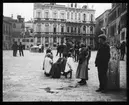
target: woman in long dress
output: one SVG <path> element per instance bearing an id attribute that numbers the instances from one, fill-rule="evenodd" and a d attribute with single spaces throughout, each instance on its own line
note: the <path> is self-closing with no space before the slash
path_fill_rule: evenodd
<path id="1" fill-rule="evenodd" d="M 83 45 L 85 44 L 82 44 L 79 52 L 79 61 L 76 73 L 76 78 L 80 78 L 82 80 L 78 82 L 80 85 L 85 85 L 86 84 L 86 80 L 88 80 L 88 70 L 87 63 L 88 49 Z"/>
<path id="2" fill-rule="evenodd" d="M 50 72 L 53 62 L 51 56 L 52 56 L 51 53 L 47 53 L 44 60 L 43 65 L 44 73 L 46 76 L 50 76 Z"/>

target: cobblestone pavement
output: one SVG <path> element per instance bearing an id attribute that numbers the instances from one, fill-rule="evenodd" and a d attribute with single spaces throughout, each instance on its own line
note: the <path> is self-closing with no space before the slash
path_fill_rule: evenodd
<path id="1" fill-rule="evenodd" d="M 20 57 L 18 52 L 18 57 L 13 57 L 12 55 L 12 51 L 3 51 L 3 101 L 5 102 L 10 101 L 8 102 L 15 101 L 65 101 L 114 101 L 125 101 L 127 100 L 126 93 L 126 61 L 121 61 L 120 64 L 120 86 L 121 90 L 116 92 L 102 93 L 94 91 L 98 88 L 99 84 L 97 73 L 97 69 L 94 64 L 94 62 L 96 55 L 96 51 L 92 51 L 90 60 L 89 65 L 90 70 L 89 71 L 89 80 L 87 81 L 87 85 L 83 86 L 79 86 L 76 82 L 80 80 L 75 78 L 77 63 L 75 63 L 76 67 L 75 66 L 75 71 L 73 71 L 73 78 L 71 79 L 65 79 L 63 76 L 59 79 L 54 79 L 46 77 L 44 75 L 42 68 L 43 61 L 44 57 L 44 53 L 32 53 L 28 51 L 24 51 L 24 57 Z M 55 62 L 58 58 L 59 57 L 55 56 L 56 52 L 55 49 L 53 52 L 54 56 L 54 60 Z"/>

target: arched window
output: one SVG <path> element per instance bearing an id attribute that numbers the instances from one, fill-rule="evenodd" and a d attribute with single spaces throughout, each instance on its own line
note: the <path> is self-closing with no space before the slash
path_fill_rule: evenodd
<path id="1" fill-rule="evenodd" d="M 75 34 L 76 32 L 76 26 L 75 28 Z"/>
<path id="2" fill-rule="evenodd" d="M 81 16 L 81 14 L 79 12 L 78 20 L 80 20 Z"/>
<path id="3" fill-rule="evenodd" d="M 86 14 L 83 14 L 83 18 L 85 22 L 86 20 Z"/>
<path id="4" fill-rule="evenodd" d="M 91 14 L 91 21 L 93 21 L 93 14 Z"/>
<path id="5" fill-rule="evenodd" d="M 61 26 L 61 33 L 65 32 L 64 31 L 64 26 Z"/>
<path id="6" fill-rule="evenodd" d="M 45 29 L 46 27 L 45 31 L 48 32 L 49 32 L 49 24 L 45 24 Z"/>
<path id="7" fill-rule="evenodd" d="M 71 7 L 73 7 L 73 3 L 71 3 Z"/>
<path id="8" fill-rule="evenodd" d="M 80 27 L 78 27 L 78 33 L 80 33 Z"/>
<path id="9" fill-rule="evenodd" d="M 69 19 L 69 11 L 67 14 L 67 19 Z"/>
<path id="10" fill-rule="evenodd" d="M 45 18 L 48 18 L 49 16 L 48 17 L 49 13 L 47 10 L 45 13 Z"/>
<path id="11" fill-rule="evenodd" d="M 73 19 L 73 13 L 71 13 L 71 19 Z"/>
<path id="12" fill-rule="evenodd" d="M 67 31 L 69 34 L 69 27 L 67 27 Z"/>
<path id="13" fill-rule="evenodd" d="M 73 31 L 73 27 L 71 27 L 71 34 Z"/>
<path id="14" fill-rule="evenodd" d="M 53 31 L 55 34 L 56 32 L 56 26 L 54 26 Z"/>
<path id="15" fill-rule="evenodd" d="M 86 31 L 86 26 L 83 26 L 83 31 Z"/>
<path id="16" fill-rule="evenodd" d="M 93 35 L 93 26 L 90 27 L 90 31 Z"/>
<path id="17" fill-rule="evenodd" d="M 75 21 L 77 18 L 77 13 L 75 13 Z"/>

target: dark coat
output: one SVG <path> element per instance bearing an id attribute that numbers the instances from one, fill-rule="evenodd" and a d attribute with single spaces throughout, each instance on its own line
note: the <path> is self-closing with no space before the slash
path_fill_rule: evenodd
<path id="1" fill-rule="evenodd" d="M 14 50 L 18 50 L 18 45 L 14 43 L 12 46 L 13 51 Z"/>
<path id="2" fill-rule="evenodd" d="M 110 58 L 110 49 L 109 44 L 108 46 L 105 42 L 105 44 L 101 45 L 99 49 L 98 50 L 95 62 L 95 64 L 98 68 L 99 67 L 105 66 L 108 67 L 108 63 Z"/>
<path id="3" fill-rule="evenodd" d="M 18 46 L 20 51 L 24 50 L 23 49 L 23 45 L 21 44 Z"/>
<path id="4" fill-rule="evenodd" d="M 60 58 L 56 61 L 58 62 L 55 62 L 52 66 L 51 71 L 50 69 L 50 74 L 52 78 L 60 78 L 61 74 L 61 66 L 62 58 Z"/>

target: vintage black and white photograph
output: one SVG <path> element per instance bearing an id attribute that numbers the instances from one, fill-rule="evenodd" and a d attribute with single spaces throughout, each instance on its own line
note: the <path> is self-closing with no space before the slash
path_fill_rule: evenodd
<path id="1" fill-rule="evenodd" d="M 22 3 L 3 3 L 3 22 L 2 26 L 3 34 L 2 44 L 3 54 L 3 71 L 2 88 L 3 102 L 71 102 L 117 102 L 127 102 L 127 33 L 127 9 L 128 3 L 68 3 L 49 2 L 33 3 Z"/>

